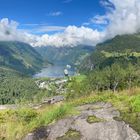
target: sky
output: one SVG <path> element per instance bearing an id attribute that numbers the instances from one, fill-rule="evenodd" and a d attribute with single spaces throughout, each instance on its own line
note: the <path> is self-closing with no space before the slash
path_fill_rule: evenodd
<path id="1" fill-rule="evenodd" d="M 87 45 L 94 46 L 99 43 L 111 38 L 117 35 L 130 34 L 134 33 L 139 32 L 140 26 L 140 0 L 79 0 L 0 0 L 0 40 L 9 41 L 22 41 L 30 44 L 33 46 L 44 46 L 67 47 L 73 47 L 79 45 Z"/>
<path id="2" fill-rule="evenodd" d="M 6 17 L 13 20 L 17 21 L 21 24 L 20 26 L 24 29 L 29 28 L 31 27 L 24 26 L 29 24 L 31 25 L 38 24 L 44 24 L 50 26 L 66 26 L 73 25 L 80 26 L 85 22 L 86 22 L 92 17 L 97 14 L 104 14 L 105 10 L 98 0 L 0 0 L 0 18 Z"/>

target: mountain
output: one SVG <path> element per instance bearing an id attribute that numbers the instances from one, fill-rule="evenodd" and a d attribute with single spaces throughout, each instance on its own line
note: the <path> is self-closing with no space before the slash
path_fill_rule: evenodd
<path id="1" fill-rule="evenodd" d="M 22 100 L 26 101 L 29 100 L 33 100 L 35 95 L 39 94 L 41 92 L 40 91 L 34 80 L 34 79 L 31 78 L 30 75 L 33 74 L 39 70 L 40 70 L 44 63 L 42 56 L 38 53 L 37 53 L 35 49 L 29 45 L 25 43 L 13 41 L 1 41 L 0 44 L 0 104 L 13 104 L 17 102 L 21 102 Z"/>
<path id="2" fill-rule="evenodd" d="M 58 48 L 54 47 L 49 47 L 49 46 L 47 47 L 37 47 L 35 48 L 37 52 L 39 52 L 43 57 L 45 59 L 49 60 L 49 62 L 50 62 L 57 65 L 57 64 L 62 65 L 68 65 L 66 64 L 73 65 L 77 65 L 87 56 L 93 51 L 93 47 L 89 46 L 85 46 L 69 47 L 62 47 Z"/>
<path id="3" fill-rule="evenodd" d="M 29 76 L 22 74 L 19 72 L 15 70 L 7 68 L 4 68 L 0 67 L 0 105 L 5 104 L 14 104 L 18 102 L 24 101 L 33 100 L 36 95 L 40 93 L 40 91 L 34 80 Z"/>
<path id="4" fill-rule="evenodd" d="M 128 63 L 137 64 L 139 63 L 140 59 L 140 34 L 130 34 L 132 35 L 127 35 L 117 36 L 112 39 L 106 41 L 102 43 L 97 45 L 95 49 L 90 56 L 86 57 L 82 63 L 81 63 L 79 67 L 80 71 L 85 72 L 91 70 L 96 67 L 103 68 L 107 66 L 109 66 L 113 64 L 114 63 L 119 63 L 123 65 L 123 66 L 127 66 Z"/>
<path id="5" fill-rule="evenodd" d="M 0 44 L 0 67 L 12 69 L 25 74 L 32 74 L 39 70 L 43 65 L 43 60 L 41 55 L 32 47 L 28 44 L 20 42 L 14 41 L 1 41 Z"/>

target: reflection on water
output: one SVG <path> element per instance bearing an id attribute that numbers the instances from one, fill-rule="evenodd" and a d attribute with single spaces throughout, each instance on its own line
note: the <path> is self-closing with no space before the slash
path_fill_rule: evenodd
<path id="1" fill-rule="evenodd" d="M 41 72 L 38 73 L 33 76 L 35 78 L 41 78 L 45 77 L 54 78 L 64 77 L 64 72 L 65 66 L 61 66 L 51 65 L 49 67 L 45 68 L 42 69 Z M 75 70 L 72 68 L 67 70 L 69 70 L 69 75 L 74 75 L 75 74 Z"/>

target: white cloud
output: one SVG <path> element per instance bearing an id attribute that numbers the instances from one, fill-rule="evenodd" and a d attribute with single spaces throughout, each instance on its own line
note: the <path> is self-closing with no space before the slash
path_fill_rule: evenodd
<path id="1" fill-rule="evenodd" d="M 91 45 L 93 46 L 100 42 L 100 39 L 104 36 L 103 33 L 98 32 L 97 30 L 93 30 L 89 28 L 83 27 L 84 26 L 77 28 L 79 27 L 73 26 L 68 26 L 64 31 L 63 33 L 57 33 L 53 35 L 50 35 L 46 34 L 38 38 L 38 40 L 35 44 L 34 42 L 34 46 L 54 46 L 58 47 L 71 46 L 71 47 L 76 46 L 81 44 L 82 45 Z"/>
<path id="2" fill-rule="evenodd" d="M 124 1 L 118 0 L 110 0 L 110 2 L 114 4 L 115 9 L 110 13 L 108 13 L 105 15 L 108 19 L 110 23 L 107 28 L 105 32 L 106 32 L 106 36 L 108 36 L 108 38 L 111 38 L 117 35 L 130 34 L 135 33 L 140 31 L 140 1 L 138 0 L 122 0 Z"/>
<path id="3" fill-rule="evenodd" d="M 56 31 L 54 32 L 58 31 L 62 31 L 66 29 L 66 27 L 62 26 L 40 26 L 37 28 L 33 29 L 33 32 L 39 33 L 48 32 L 53 32 Z"/>
<path id="4" fill-rule="evenodd" d="M 112 10 L 107 10 L 106 14 L 104 15 L 96 15 L 96 16 L 92 18 L 92 22 L 98 24 L 104 25 L 108 22 L 104 31 L 93 30 L 93 29 L 87 27 L 89 23 L 85 23 L 86 27 L 82 26 L 81 27 L 73 26 L 64 27 L 58 26 L 42 26 L 39 30 L 44 32 L 51 31 L 57 31 L 59 32 L 52 35 L 47 34 L 41 35 L 34 35 L 25 31 L 22 30 L 22 31 L 18 29 L 18 23 L 14 21 L 10 21 L 6 18 L 2 19 L 0 22 L 0 40 L 14 40 L 21 41 L 29 43 L 34 46 L 57 46 L 55 47 L 71 46 L 71 47 L 82 44 L 83 45 L 91 45 L 93 46 L 107 39 L 113 38 L 114 36 L 119 35 L 128 34 L 132 34 L 140 31 L 140 0 L 106 0 L 113 4 L 115 8 L 112 8 Z"/>
<path id="5" fill-rule="evenodd" d="M 99 42 L 102 35 L 102 34 L 95 30 L 82 26 L 82 27 L 71 26 L 65 27 L 67 28 L 61 27 L 65 30 L 61 33 L 56 33 L 52 35 L 45 34 L 40 36 L 31 34 L 28 33 L 17 29 L 18 27 L 18 23 L 13 21 L 9 21 L 7 18 L 0 20 L 0 40 L 5 40 L 9 41 L 12 40 L 21 41 L 29 43 L 34 46 L 54 46 L 58 47 L 69 46 L 75 46 L 80 44 L 87 45 L 94 45 Z M 50 28 L 46 30 L 52 30 Z M 58 28 L 57 26 L 56 28 Z M 43 30 L 44 32 L 44 29 Z"/>
<path id="6" fill-rule="evenodd" d="M 90 19 L 90 22 L 94 24 L 108 24 L 108 21 L 107 16 L 102 15 L 104 16 L 97 15 L 95 16 L 94 17 Z"/>
<path id="7" fill-rule="evenodd" d="M 81 25 L 84 26 L 88 26 L 92 23 L 86 22 L 85 22 Z"/>
<path id="8" fill-rule="evenodd" d="M 106 8 L 113 9 L 114 8 L 113 3 L 110 2 L 110 0 L 100 0 L 100 4 L 104 7 Z"/>
<path id="9" fill-rule="evenodd" d="M 131 34 L 136 33 L 140 31 L 140 0 L 104 0 L 104 1 L 102 0 L 101 2 L 105 7 L 109 9 L 105 15 L 97 15 L 94 17 L 93 17 L 91 21 L 95 24 L 106 24 L 108 21 L 108 23 L 105 30 L 104 31 L 104 39 L 100 39 L 102 40 L 100 41 L 112 38 L 116 36 L 117 35 Z M 110 8 L 111 4 L 113 8 Z"/>
<path id="10" fill-rule="evenodd" d="M 18 25 L 18 23 L 14 21 L 10 21 L 6 18 L 2 18 L 4 19 L 0 20 L 0 41 L 22 41 L 28 43 L 35 43 L 37 38 L 37 36 L 26 33 L 28 32 L 21 31 L 17 29 Z"/>
<path id="11" fill-rule="evenodd" d="M 51 16 L 59 16 L 63 14 L 61 11 L 55 11 L 57 12 L 52 12 L 47 15 Z"/>
<path id="12" fill-rule="evenodd" d="M 45 24 L 22 24 L 20 25 L 21 29 L 19 30 L 26 32 L 36 34 L 42 34 L 50 32 L 57 32 L 64 31 L 66 27 L 62 26 L 52 26 Z"/>

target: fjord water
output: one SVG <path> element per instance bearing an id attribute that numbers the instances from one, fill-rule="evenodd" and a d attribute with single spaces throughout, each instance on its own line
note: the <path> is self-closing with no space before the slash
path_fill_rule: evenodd
<path id="1" fill-rule="evenodd" d="M 35 78 L 46 78 L 44 77 L 53 78 L 57 78 L 64 77 L 64 70 L 66 66 L 60 65 L 51 65 L 47 67 L 42 69 L 41 71 L 33 76 Z M 70 76 L 71 74 L 71 76 L 75 74 L 75 69 L 73 68 L 69 69 L 68 68 L 69 74 Z"/>

